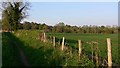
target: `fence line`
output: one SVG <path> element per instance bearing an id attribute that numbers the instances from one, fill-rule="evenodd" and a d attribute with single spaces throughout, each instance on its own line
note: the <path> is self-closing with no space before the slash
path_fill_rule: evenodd
<path id="1" fill-rule="evenodd" d="M 98 42 L 91 41 L 93 42 L 89 43 L 91 46 L 92 56 L 92 60 L 93 62 L 94 52 L 94 46 L 96 43 L 96 51 L 95 56 L 96 62 L 96 66 L 99 66 L 99 55 Z M 109 38 L 107 38 L 107 42 L 108 54 L 108 66 L 111 68 L 112 66 L 112 60 L 111 47 L 111 39 Z M 82 41 L 80 40 L 78 40 L 78 44 L 79 52 L 78 50 L 79 58 L 81 58 L 82 50 Z M 65 38 L 64 36 L 62 39 L 62 44 L 61 48 L 62 52 L 64 50 L 65 40 L 64 42 Z M 56 44 L 56 39 L 54 35 L 53 37 L 53 45 L 55 48 Z M 46 42 L 47 38 L 46 40 L 46 36 L 44 32 L 43 39 L 44 37 L 43 42 Z M 88 43 L 88 42 L 87 41 L 87 43 Z"/>

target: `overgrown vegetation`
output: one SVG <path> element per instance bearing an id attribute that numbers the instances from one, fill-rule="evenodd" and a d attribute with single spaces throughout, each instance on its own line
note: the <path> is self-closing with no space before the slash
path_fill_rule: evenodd
<path id="1" fill-rule="evenodd" d="M 22 64 L 20 61 L 17 49 L 11 40 L 13 39 L 9 39 L 12 37 L 10 37 L 10 33 L 2 33 L 2 66 L 21 66 Z"/>
<path id="2" fill-rule="evenodd" d="M 3 40 L 4 40 L 8 40 L 7 44 L 5 41 L 3 43 L 3 50 L 4 48 L 3 54 L 4 58 L 3 59 L 3 64 L 4 66 L 8 66 L 8 63 L 11 67 L 11 65 L 20 65 L 18 59 L 17 61 L 14 59 L 18 58 L 18 54 L 17 56 L 16 53 L 13 53 L 17 51 L 12 51 L 17 49 L 11 49 L 14 48 L 11 41 L 7 38 L 6 37 L 12 38 L 10 40 L 16 40 L 17 44 L 18 43 L 25 53 L 26 57 L 28 58 L 28 62 L 29 62 L 31 66 L 94 66 L 94 63 L 90 60 L 89 59 L 87 56 L 88 55 L 83 54 L 80 62 L 78 59 L 79 59 L 78 54 L 78 53 L 73 51 L 70 49 L 63 51 L 61 51 L 60 46 L 58 46 L 55 48 L 53 47 L 51 43 L 47 42 L 49 43 L 44 43 L 42 42 L 38 39 L 39 35 L 38 36 L 39 32 L 40 31 L 18 31 L 17 33 L 16 31 L 14 35 L 10 33 L 7 34 L 3 33 Z M 10 63 L 11 61 L 12 59 L 13 63 Z M 8 61 L 9 59 L 10 61 Z"/>

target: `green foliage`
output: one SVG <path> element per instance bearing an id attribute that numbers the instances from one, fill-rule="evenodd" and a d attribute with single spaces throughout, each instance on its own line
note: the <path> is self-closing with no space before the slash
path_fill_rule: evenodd
<path id="1" fill-rule="evenodd" d="M 17 30 L 20 22 L 21 22 L 22 19 L 26 17 L 26 11 L 28 8 L 28 3 L 26 2 L 27 3 L 19 2 L 3 2 L 2 4 L 3 8 L 2 15 L 2 21 L 4 28 L 2 29 L 10 31 L 8 30 Z M 6 24 L 7 24 L 7 25 L 6 26 Z"/>
<path id="2" fill-rule="evenodd" d="M 14 47 L 8 45 L 12 45 L 11 41 L 6 43 L 5 43 L 6 41 L 5 40 L 9 41 L 7 40 L 10 40 L 5 37 L 9 36 L 11 39 L 12 40 L 16 40 L 16 41 L 20 46 L 23 50 L 24 51 L 29 63 L 30 63 L 31 66 L 81 66 L 81 65 L 85 66 L 89 66 L 94 65 L 88 58 L 88 57 L 84 55 L 85 57 L 82 58 L 82 62 L 80 64 L 78 60 L 79 59 L 78 54 L 77 52 L 69 52 L 72 50 L 65 51 L 61 51 L 60 47 L 58 46 L 55 48 L 53 48 L 52 44 L 48 43 L 44 43 L 39 41 L 41 40 L 37 39 L 39 35 L 38 36 L 39 31 L 31 31 L 25 30 L 23 31 L 19 31 L 15 32 L 14 37 L 12 35 L 10 36 L 9 34 L 5 35 L 7 34 L 3 34 L 4 36 L 3 35 L 4 40 L 2 41 L 4 41 L 3 44 L 4 48 L 3 46 L 4 51 L 3 56 L 4 56 L 3 60 L 4 58 L 3 63 L 4 61 L 3 65 L 6 66 L 7 64 L 12 65 L 12 63 L 8 63 L 11 61 L 9 61 L 10 59 L 11 58 L 13 62 L 13 63 L 15 66 L 20 64 L 16 62 L 20 62 L 17 60 L 18 61 L 14 60 L 19 57 L 17 56 L 14 57 L 15 54 L 16 56 L 16 53 L 12 53 L 10 52 L 12 51 L 12 52 L 17 52 L 15 51 L 13 51 L 12 50 L 12 48 L 14 48 Z M 10 58 L 9 57 L 8 60 L 5 59 L 10 56 Z M 6 47 L 7 45 L 7 49 Z M 8 51 L 10 50 L 11 50 L 11 51 Z M 16 63 L 14 63 L 15 61 Z M 14 50 L 16 49 L 14 49 L 13 49 Z"/>
<path id="3" fill-rule="evenodd" d="M 94 41 L 98 42 L 98 46 L 99 50 L 100 50 L 99 55 L 100 56 L 106 59 L 107 59 L 107 47 L 106 38 L 111 38 L 112 42 L 112 56 L 113 62 L 119 64 L 119 56 L 118 58 L 119 54 L 118 53 L 119 49 L 117 48 L 119 48 L 118 41 L 118 34 L 88 34 L 74 33 L 47 33 L 47 36 L 56 36 L 56 37 L 59 41 L 59 38 L 62 42 L 62 38 L 64 35 L 65 39 L 65 42 L 69 45 L 67 46 L 71 46 L 71 47 L 76 49 L 77 47 L 78 49 L 78 41 L 79 39 L 83 41 L 83 52 L 84 50 L 87 54 L 91 54 L 91 45 L 85 42 L 89 42 Z M 96 45 L 95 46 L 96 48 Z"/>
<path id="4" fill-rule="evenodd" d="M 48 42 L 49 43 L 44 43 L 40 41 L 39 36 L 40 31 L 38 30 L 19 30 L 14 33 L 15 37 L 18 38 L 18 43 L 25 53 L 26 57 L 28 58 L 28 62 L 33 66 L 87 66 L 92 67 L 96 65 L 90 60 L 89 59 L 87 55 L 83 54 L 81 60 L 77 60 L 79 59 L 77 51 L 74 50 L 77 49 L 78 49 L 77 40 L 80 39 L 83 41 L 83 51 L 87 54 L 91 54 L 91 45 L 87 44 L 86 42 L 96 41 L 97 40 L 99 44 L 98 45 L 99 50 L 100 48 L 100 53 L 99 55 L 104 58 L 107 59 L 107 53 L 106 38 L 109 37 L 112 39 L 112 52 L 113 62 L 118 64 L 119 63 L 118 52 L 118 45 L 117 34 L 88 34 L 72 33 L 47 33 L 47 36 L 56 36 L 56 40 L 58 43 L 59 39 L 61 42 L 63 35 L 65 38 L 65 46 L 68 46 L 68 50 L 61 51 L 60 47 L 61 46 L 56 43 L 57 44 L 55 48 L 54 48 L 52 44 Z M 10 53 L 6 54 L 6 51 L 11 49 L 9 47 L 4 50 L 6 50 L 4 54 L 5 55 L 8 57 L 13 54 Z M 4 45 L 12 44 L 9 42 L 7 43 L 6 44 L 4 40 Z M 6 62 L 5 66 L 7 63 L 7 60 L 6 60 L 3 61 Z M 7 39 L 5 38 L 5 40 L 9 40 Z M 13 38 L 12 38 L 12 39 L 16 40 Z M 4 60 L 6 58 L 5 56 Z M 3 38 L 5 37 L 4 35 Z"/>
<path id="5" fill-rule="evenodd" d="M 76 52 L 73 53 L 69 52 L 73 50 L 70 50 L 61 52 L 63 51 L 61 51 L 59 46 L 58 46 L 55 48 L 53 48 L 53 45 L 49 43 L 44 43 L 39 41 L 39 39 L 36 39 L 39 37 L 38 33 L 39 35 L 39 31 L 30 31 L 26 30 L 24 31 L 20 31 L 16 32 L 15 36 L 16 35 L 21 41 L 24 41 L 24 45 L 22 47 L 24 50 L 27 56 L 29 56 L 28 59 L 31 65 L 36 66 L 38 65 L 43 66 L 82 66 L 80 65 L 86 66 L 91 65 L 92 67 L 92 63 L 94 65 L 88 58 L 88 57 L 84 55 L 86 58 L 82 58 L 82 59 L 84 63 L 79 63 L 78 58 L 79 60 L 78 53 Z M 19 37 L 18 35 L 19 32 Z M 84 61 L 85 60 L 87 61 Z"/>
<path id="6" fill-rule="evenodd" d="M 116 26 L 102 26 L 88 25 L 90 26 L 86 25 L 81 26 L 77 27 L 79 26 L 74 26 L 66 25 L 62 22 L 63 23 L 59 23 L 54 26 L 50 26 L 44 23 L 42 24 L 39 23 L 39 24 L 35 22 L 26 22 L 18 24 L 21 25 L 18 27 L 22 27 L 19 29 L 31 30 L 29 29 L 34 30 L 43 30 L 45 32 L 62 33 L 89 33 L 100 34 L 98 33 L 103 34 L 115 34 L 119 32 L 117 31 L 120 31 L 118 28 L 120 27 Z"/>
<path id="7" fill-rule="evenodd" d="M 31 29 L 31 24 L 28 22 L 24 22 L 23 26 L 25 30 L 27 30 Z"/>
<path id="8" fill-rule="evenodd" d="M 9 33 L 2 33 L 2 66 L 21 66 L 22 65 L 21 61 L 20 61 L 18 56 L 17 54 L 18 50 L 17 52 L 15 45 L 12 43 L 10 38 L 8 37 Z"/>

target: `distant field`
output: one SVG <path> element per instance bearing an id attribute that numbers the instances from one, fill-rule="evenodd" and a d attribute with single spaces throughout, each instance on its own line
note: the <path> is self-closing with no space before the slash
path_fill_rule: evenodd
<path id="1" fill-rule="evenodd" d="M 26 55 L 28 58 L 29 63 L 34 66 L 39 65 L 43 66 L 46 65 L 60 66 L 61 65 L 67 66 L 71 65 L 73 66 L 80 65 L 84 66 L 89 65 L 94 66 L 93 62 L 90 61 L 92 60 L 89 60 L 87 56 L 83 56 L 82 62 L 80 63 L 76 60 L 78 60 L 78 56 L 76 55 L 79 55 L 75 52 L 72 54 L 67 55 L 67 53 L 63 53 L 57 48 L 53 48 L 52 44 L 50 43 L 44 43 L 39 40 L 39 35 L 40 31 L 38 30 L 34 30 L 30 31 L 26 30 L 19 30 L 12 34 L 17 38 L 18 38 L 16 42 L 21 43 L 21 46 L 20 46 L 24 51 Z M 62 39 L 63 35 L 65 38 L 65 45 L 72 47 L 73 49 L 77 49 L 78 47 L 78 41 L 79 39 L 83 41 L 83 49 L 86 53 L 87 54 L 91 54 L 91 45 L 90 45 L 85 42 L 88 42 L 95 41 L 99 43 L 98 46 L 100 51 L 99 55 L 104 58 L 107 59 L 107 51 L 106 38 L 111 38 L 112 42 L 112 52 L 113 62 L 117 64 L 120 63 L 118 56 L 118 34 L 88 34 L 72 33 L 46 33 L 47 37 L 54 36 L 56 36 L 56 42 L 60 41 L 61 44 Z M 7 39 L 7 37 L 5 33 L 3 36 L 3 40 L 8 40 L 8 41 L 8 43 L 4 42 L 3 41 L 3 45 L 6 45 L 7 47 L 4 46 L 5 52 L 8 53 L 10 53 L 6 50 L 10 50 L 8 48 L 10 47 L 12 49 L 8 44 L 9 43 L 10 43 L 9 39 Z M 4 56 L 9 57 L 10 55 L 11 54 L 4 54 Z M 16 39 L 11 38 L 15 41 Z M 7 64 L 7 60 L 4 61 L 6 61 L 5 63 Z M 11 57 L 11 59 L 13 59 L 12 56 Z M 10 45 L 12 45 L 11 43 Z M 58 44 L 57 46 L 59 46 Z M 15 62 L 17 62 L 16 60 Z M 70 57 L 71 56 L 73 57 Z"/>

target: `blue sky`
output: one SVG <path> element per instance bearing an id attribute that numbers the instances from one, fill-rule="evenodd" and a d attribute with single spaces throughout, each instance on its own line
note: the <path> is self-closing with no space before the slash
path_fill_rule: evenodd
<path id="1" fill-rule="evenodd" d="M 45 23 L 49 25 L 54 25 L 60 22 L 64 22 L 66 24 L 79 26 L 84 25 L 118 25 L 118 3 L 116 2 L 31 2 L 31 9 L 27 12 L 29 13 L 29 17 L 23 21 L 28 21 L 32 22 L 31 21 L 39 23 Z"/>

